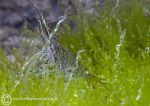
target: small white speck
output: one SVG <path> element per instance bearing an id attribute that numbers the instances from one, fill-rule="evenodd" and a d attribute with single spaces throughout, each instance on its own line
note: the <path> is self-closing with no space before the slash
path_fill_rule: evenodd
<path id="1" fill-rule="evenodd" d="M 73 95 L 76 97 L 78 97 L 78 95 L 76 94 Z"/>
<path id="2" fill-rule="evenodd" d="M 137 102 L 140 98 L 140 95 L 137 95 L 136 100 Z"/>
<path id="3" fill-rule="evenodd" d="M 141 89 L 138 90 L 138 95 L 136 97 L 136 101 L 138 101 L 140 99 L 141 95 Z"/>

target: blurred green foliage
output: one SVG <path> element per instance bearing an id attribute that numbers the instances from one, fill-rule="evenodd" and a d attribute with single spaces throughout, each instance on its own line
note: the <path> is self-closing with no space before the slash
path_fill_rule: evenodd
<path id="1" fill-rule="evenodd" d="M 86 74 L 79 77 L 76 77 L 71 80 L 67 90 L 64 89 L 67 84 L 63 81 L 63 77 L 59 72 L 59 77 L 57 83 L 57 100 L 41 101 L 12 101 L 11 105 L 16 106 L 37 105 L 50 106 L 48 105 L 57 106 L 121 106 L 119 105 L 128 106 L 146 106 L 150 105 L 150 101 L 149 97 L 150 93 L 150 51 L 150 18 L 144 15 L 144 7 L 143 3 L 139 3 L 135 0 L 131 1 L 128 1 L 128 3 L 123 3 L 118 6 L 113 12 L 111 7 L 107 7 L 103 10 L 98 10 L 101 14 L 95 17 L 90 15 L 84 14 L 80 14 L 76 17 L 73 18 L 76 23 L 76 28 L 73 30 L 66 25 L 62 30 L 62 35 L 59 41 L 65 48 L 69 50 L 75 54 L 80 50 L 85 50 L 85 52 L 81 53 L 80 63 L 87 70 L 84 70 Z M 42 76 L 38 78 L 29 78 L 21 81 L 17 87 L 14 87 L 19 79 L 19 75 L 18 75 L 20 67 L 16 67 L 15 63 L 9 63 L 4 57 L 2 49 L 0 52 L 0 93 L 1 95 L 6 93 L 11 94 L 12 97 L 37 97 L 48 97 L 52 98 L 54 95 L 54 87 L 55 75 L 48 75 Z M 119 54 L 117 51 L 117 47 L 120 43 L 121 38 L 122 34 L 125 34 L 123 41 L 119 49 Z"/>

